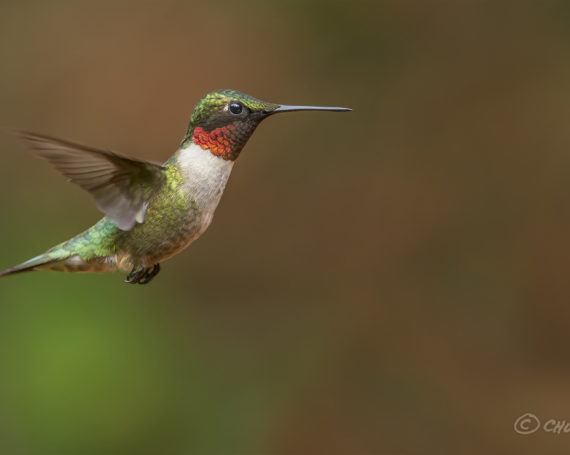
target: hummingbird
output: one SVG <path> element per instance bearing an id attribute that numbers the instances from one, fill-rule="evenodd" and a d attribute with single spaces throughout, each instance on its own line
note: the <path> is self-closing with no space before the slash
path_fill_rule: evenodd
<path id="1" fill-rule="evenodd" d="M 19 132 L 34 154 L 47 160 L 69 180 L 90 193 L 104 217 L 84 232 L 19 265 L 0 272 L 0 277 L 27 271 L 41 270 L 102 273 L 120 270 L 129 272 L 124 282 L 132 284 L 147 284 L 160 272 L 160 263 L 179 253 L 202 235 L 211 222 L 235 162 L 246 143 L 261 121 L 275 114 L 297 111 L 350 111 L 350 108 L 311 106 L 285 105 L 266 102 L 235 90 L 224 89 L 207 93 L 196 105 L 179 149 L 163 164 L 140 160 L 115 153 L 36 133 Z"/>

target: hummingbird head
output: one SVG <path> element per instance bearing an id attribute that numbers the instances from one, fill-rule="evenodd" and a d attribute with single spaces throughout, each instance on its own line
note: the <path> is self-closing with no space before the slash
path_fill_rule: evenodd
<path id="1" fill-rule="evenodd" d="M 235 160 L 251 135 L 260 122 L 269 116 L 277 113 L 293 111 L 310 110 L 348 111 L 352 109 L 335 107 L 299 106 L 281 105 L 262 101 L 246 94 L 233 90 L 225 89 L 211 92 L 204 96 L 197 104 L 192 115 L 186 135 L 182 143 L 182 147 L 192 142 L 215 155 L 227 160 Z"/>

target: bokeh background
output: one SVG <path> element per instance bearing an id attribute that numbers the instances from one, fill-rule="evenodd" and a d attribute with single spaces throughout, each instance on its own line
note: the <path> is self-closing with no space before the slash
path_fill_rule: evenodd
<path id="1" fill-rule="evenodd" d="M 125 285 L 122 275 L 23 274 L 0 281 L 0 455 L 113 454 L 266 454 L 569 453 L 570 435 L 539 431 L 526 437 L 513 431 L 516 418 L 529 411 L 542 419 L 570 420 L 570 107 L 570 8 L 566 1 L 306 1 L 16 2 L 0 2 L 0 124 L 54 135 L 148 159 L 164 160 L 178 147 L 195 103 L 206 91 L 231 87 L 281 103 L 345 105 L 355 109 L 351 114 L 303 113 L 278 116 L 263 123 L 242 153 L 209 231 L 185 252 L 164 264 L 160 275 L 149 287 Z M 12 266 L 85 229 L 100 217 L 90 197 L 40 160 L 35 160 L 13 136 L 0 135 L 0 268 Z"/>

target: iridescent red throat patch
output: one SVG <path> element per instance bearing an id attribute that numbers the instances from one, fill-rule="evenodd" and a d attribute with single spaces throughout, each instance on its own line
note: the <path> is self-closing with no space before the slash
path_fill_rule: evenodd
<path id="1" fill-rule="evenodd" d="M 213 129 L 208 131 L 203 128 L 198 126 L 194 128 L 192 141 L 203 149 L 209 150 L 213 154 L 221 157 L 226 160 L 235 160 L 252 132 L 245 125 L 235 122 L 235 123 Z"/>

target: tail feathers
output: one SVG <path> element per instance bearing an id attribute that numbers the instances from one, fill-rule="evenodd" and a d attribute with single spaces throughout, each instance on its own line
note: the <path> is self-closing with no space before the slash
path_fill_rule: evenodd
<path id="1" fill-rule="evenodd" d="M 47 255 L 40 255 L 29 260 L 21 264 L 11 268 L 5 270 L 0 272 L 0 277 L 6 276 L 23 272 L 33 271 L 56 262 L 61 261 L 62 258 L 54 258 Z"/>
<path id="2" fill-rule="evenodd" d="M 0 272 L 0 277 L 11 275 L 23 272 L 39 270 L 48 270 L 62 272 L 82 272 L 101 273 L 113 271 L 117 269 L 116 261 L 114 257 L 95 257 L 88 260 L 83 260 L 78 254 L 61 251 L 49 251 L 44 254 L 31 259 L 17 266 Z"/>

